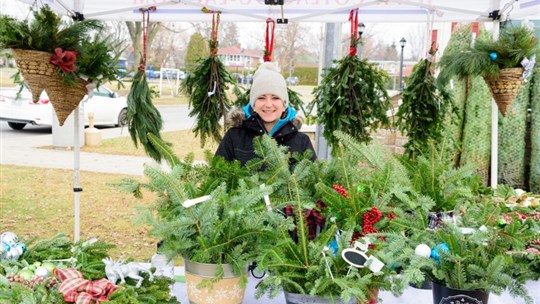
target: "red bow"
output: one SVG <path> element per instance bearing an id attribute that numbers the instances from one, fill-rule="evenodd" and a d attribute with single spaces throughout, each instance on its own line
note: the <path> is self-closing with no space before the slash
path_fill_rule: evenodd
<path id="1" fill-rule="evenodd" d="M 60 48 L 55 48 L 55 54 L 52 54 L 51 57 L 50 63 L 51 63 L 59 67 L 65 73 L 71 72 L 77 70 L 77 69 L 78 68 L 73 65 L 76 61 L 77 52 L 73 51 L 69 51 L 69 50 L 64 51 Z"/>
<path id="2" fill-rule="evenodd" d="M 94 303 L 98 304 L 102 301 L 108 301 L 107 297 L 115 291 L 118 287 L 111 282 L 104 278 L 96 281 L 85 280 L 80 272 L 73 268 L 63 269 L 57 269 L 54 270 L 54 276 L 62 282 L 58 290 L 62 293 L 66 302 L 81 304 L 87 304 Z"/>

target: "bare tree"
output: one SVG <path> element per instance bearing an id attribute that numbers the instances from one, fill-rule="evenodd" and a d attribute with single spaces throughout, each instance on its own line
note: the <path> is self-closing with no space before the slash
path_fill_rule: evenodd
<path id="1" fill-rule="evenodd" d="M 134 65 L 137 67 L 141 59 L 143 45 L 142 47 L 142 37 L 143 31 L 141 22 L 125 21 L 125 23 L 128 29 L 129 35 L 133 43 L 134 61 Z M 149 49 L 160 27 L 161 22 L 150 22 L 149 25 L 147 41 L 147 50 Z"/>
<path id="2" fill-rule="evenodd" d="M 425 49 L 427 30 L 425 25 L 419 25 L 410 29 L 407 35 L 407 44 L 406 46 L 411 56 L 410 60 L 411 59 L 416 61 L 427 54 L 423 54 L 423 51 L 427 51 Z"/>
<path id="3" fill-rule="evenodd" d="M 221 24 L 221 25 L 218 32 L 219 36 L 218 40 L 219 40 L 221 48 L 222 47 L 235 46 L 240 45 L 239 38 L 238 27 L 236 23 L 232 22 L 225 22 Z"/>
<path id="4" fill-rule="evenodd" d="M 298 56 L 302 50 L 305 44 L 305 38 L 308 36 L 309 30 L 306 26 L 302 26 L 298 23 L 291 23 L 284 25 L 276 25 L 276 33 L 273 58 L 279 65 L 285 75 L 291 76 Z M 278 30 L 280 26 L 282 30 Z"/>

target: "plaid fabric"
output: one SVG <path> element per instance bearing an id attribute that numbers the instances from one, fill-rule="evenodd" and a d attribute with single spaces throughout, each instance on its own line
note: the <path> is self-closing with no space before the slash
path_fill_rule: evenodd
<path id="1" fill-rule="evenodd" d="M 83 278 L 82 273 L 73 268 L 66 269 L 54 269 L 53 275 L 62 282 L 58 290 L 63 294 L 65 302 L 80 304 L 89 304 L 94 303 L 98 304 L 102 301 L 106 301 L 109 299 L 106 297 L 113 293 L 118 287 L 111 282 L 104 278 L 96 281 L 90 281 Z"/>
<path id="2" fill-rule="evenodd" d="M 438 211 L 439 212 L 429 212 L 428 215 L 428 228 L 434 230 L 441 227 L 444 223 L 449 224 L 454 224 L 456 223 L 456 219 L 453 211 L 446 212 L 442 212 Z"/>

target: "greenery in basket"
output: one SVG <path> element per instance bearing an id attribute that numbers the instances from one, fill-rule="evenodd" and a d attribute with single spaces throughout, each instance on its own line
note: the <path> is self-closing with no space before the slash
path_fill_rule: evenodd
<path id="1" fill-rule="evenodd" d="M 390 101 L 385 87 L 387 76 L 385 72 L 376 68 L 365 60 L 361 60 L 356 56 L 348 55 L 343 59 L 335 62 L 336 67 L 326 69 L 327 73 L 319 86 L 315 88 L 313 94 L 315 98 L 309 105 L 310 110 L 316 105 L 317 113 L 317 122 L 324 125 L 324 136 L 332 147 L 336 147 L 338 140 L 333 134 L 334 131 L 342 131 L 363 142 L 371 141 L 370 131 L 374 131 L 383 126 L 388 126 L 390 122 L 386 113 L 390 108 Z"/>
<path id="2" fill-rule="evenodd" d="M 0 15 L 0 49 L 15 49 L 40 51 L 55 54 L 58 47 L 62 51 L 70 51 L 75 52 L 76 58 L 72 67 L 67 66 L 65 71 L 61 67 L 57 67 L 58 74 L 62 76 L 65 84 L 70 85 L 76 85 L 78 77 L 94 82 L 97 86 L 106 81 L 116 80 L 118 72 L 117 61 L 120 54 L 114 54 L 110 39 L 97 34 L 104 29 L 104 24 L 97 20 L 67 21 L 63 20 L 46 5 L 33 12 L 33 17 L 26 20 L 18 20 L 6 15 Z M 64 57 L 64 62 L 73 58 Z"/>
<path id="3" fill-rule="evenodd" d="M 481 35 L 474 43 L 474 47 L 464 46 L 461 50 L 450 53 L 446 53 L 441 59 L 439 63 L 440 71 L 439 78 L 443 83 L 447 83 L 453 76 L 464 78 L 468 76 L 483 76 L 489 79 L 497 79 L 501 69 L 522 67 L 521 61 L 526 58 L 530 59 L 535 55 L 539 55 L 540 49 L 538 42 L 535 36 L 534 31 L 524 26 L 510 26 L 501 30 L 499 38 L 495 40 L 491 36 L 485 35 Z"/>
<path id="4" fill-rule="evenodd" d="M 408 261 L 401 273 L 401 278 L 406 282 L 420 283 L 425 280 L 430 280 L 440 285 L 456 289 L 469 290 L 478 290 L 490 293 L 499 294 L 508 289 L 512 295 L 521 297 L 531 304 L 532 300 L 527 294 L 521 281 L 512 269 L 529 267 L 524 263 L 520 263 L 517 267 L 518 260 L 513 252 L 525 250 L 525 245 L 536 238 L 536 233 L 529 225 L 516 220 L 502 226 L 497 222 L 501 215 L 501 208 L 487 199 L 464 206 L 460 224 L 461 228 L 451 224 L 433 231 L 427 231 L 422 223 L 422 214 L 412 214 L 400 221 L 396 221 L 399 232 L 389 234 L 388 238 L 393 246 L 401 249 L 400 253 L 398 258 Z M 428 256 L 419 255 L 415 253 L 416 246 L 422 244 L 432 249 Z M 403 232 L 415 236 L 412 240 L 402 237 Z"/>
<path id="5" fill-rule="evenodd" d="M 241 275 L 243 285 L 248 281 L 245 275 L 246 268 L 256 257 L 262 244 L 271 243 L 275 240 L 276 227 L 288 224 L 282 216 L 268 211 L 263 199 L 273 191 L 271 187 L 262 187 L 257 174 L 251 174 L 248 168 L 240 166 L 238 162 L 228 162 L 219 157 L 214 158 L 208 150 L 206 156 L 207 165 L 195 165 L 192 156 L 182 161 L 173 156 L 168 159 L 171 169 L 166 171 L 158 167 L 147 166 L 145 170 L 148 182 L 142 183 L 132 180 L 126 180 L 122 187 L 138 196 L 142 195 L 142 189 L 147 189 L 157 194 L 158 198 L 150 209 L 143 210 L 139 219 L 152 225 L 151 234 L 163 239 L 162 251 L 170 258 L 180 257 L 193 262 L 215 264 L 230 264 L 235 274 Z M 184 203 L 191 199 L 199 198 L 207 195 L 209 199 L 189 207 L 184 207 Z M 216 279 L 222 278 L 222 269 L 216 273 Z"/>

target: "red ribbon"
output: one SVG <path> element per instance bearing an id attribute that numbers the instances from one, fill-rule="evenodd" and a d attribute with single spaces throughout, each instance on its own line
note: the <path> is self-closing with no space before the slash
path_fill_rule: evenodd
<path id="1" fill-rule="evenodd" d="M 73 51 L 69 51 L 69 50 L 64 51 L 60 48 L 56 48 L 54 49 L 55 53 L 51 55 L 51 58 L 50 63 L 51 63 L 57 66 L 65 73 L 71 72 L 77 70 L 77 67 L 73 65 L 76 61 L 77 52 Z"/>
<path id="2" fill-rule="evenodd" d="M 268 62 L 272 60 L 272 56 L 274 44 L 274 43 L 275 21 L 271 18 L 267 18 L 266 23 L 265 45 L 264 58 L 264 62 Z"/>
<path id="3" fill-rule="evenodd" d="M 89 304 L 94 303 L 98 304 L 102 301 L 108 301 L 107 297 L 115 291 L 118 287 L 111 282 L 104 278 L 94 281 L 84 279 L 81 273 L 74 268 L 62 269 L 56 268 L 53 272 L 54 276 L 62 282 L 58 289 L 60 293 L 62 293 L 66 302 L 80 304 Z"/>
<path id="4" fill-rule="evenodd" d="M 357 45 L 359 40 L 357 28 L 358 24 L 358 8 L 350 10 L 349 20 L 351 24 L 351 39 L 349 51 L 349 55 L 351 56 L 355 56 L 357 51 Z"/>
<path id="5" fill-rule="evenodd" d="M 215 56 L 216 54 L 217 56 L 218 46 L 218 30 L 220 21 L 220 17 L 221 11 L 218 11 L 210 10 L 204 6 L 201 10 L 204 13 L 211 13 L 212 15 L 212 26 L 211 30 L 210 47 L 210 54 Z"/>
<path id="6" fill-rule="evenodd" d="M 149 28 L 149 18 L 150 12 L 154 12 L 156 11 L 156 7 L 155 6 L 151 6 L 151 7 L 144 9 L 146 8 L 140 8 L 139 10 L 143 15 L 142 21 L 143 33 L 143 52 L 141 60 L 141 62 L 139 65 L 138 70 L 140 70 L 144 71 L 146 67 L 147 45 L 148 34 Z"/>

